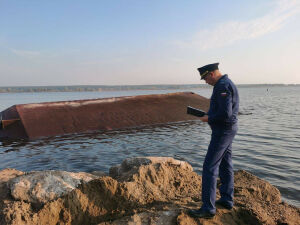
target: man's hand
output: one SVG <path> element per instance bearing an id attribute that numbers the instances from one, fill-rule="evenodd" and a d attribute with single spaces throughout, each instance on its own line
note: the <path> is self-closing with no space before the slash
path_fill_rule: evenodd
<path id="1" fill-rule="evenodd" d="M 202 117 L 200 117 L 200 120 L 203 122 L 208 122 L 208 116 L 206 115 Z"/>

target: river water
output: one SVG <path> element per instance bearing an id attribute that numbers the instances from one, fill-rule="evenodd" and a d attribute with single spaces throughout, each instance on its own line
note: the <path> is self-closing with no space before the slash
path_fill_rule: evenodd
<path id="1" fill-rule="evenodd" d="M 56 170 L 77 171 L 84 171 L 88 172 L 96 170 L 107 172 L 112 165 L 121 163 L 124 158 L 138 156 L 166 156 L 188 161 L 193 167 L 196 172 L 201 173 L 202 165 L 209 142 L 211 132 L 209 126 L 199 121 L 189 121 L 160 125 L 156 125 L 102 132 L 97 132 L 73 135 L 68 135 L 31 141 L 0 142 L 0 169 L 7 168 L 14 168 L 24 171 L 52 169 Z M 240 101 L 239 130 L 233 144 L 233 155 L 234 169 L 244 169 L 273 184 L 281 191 L 283 200 L 300 208 L 300 86 L 260 86 L 258 87 L 239 87 Z M 15 104 L 95 98 L 176 92 L 176 90 L 143 90 L 145 91 L 73 92 L 36 93 L 0 93 L 0 111 Z M 191 91 L 209 98 L 212 92 L 210 87 L 183 91 Z"/>

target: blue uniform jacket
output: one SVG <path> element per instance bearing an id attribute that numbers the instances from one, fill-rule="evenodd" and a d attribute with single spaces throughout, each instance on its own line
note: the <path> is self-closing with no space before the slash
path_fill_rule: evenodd
<path id="1" fill-rule="evenodd" d="M 217 82 L 214 86 L 213 91 L 210 102 L 210 107 L 208 113 L 208 123 L 212 128 L 217 127 L 225 128 L 227 127 L 231 127 L 237 123 L 238 118 L 237 118 L 239 107 L 239 98 L 238 91 L 236 87 L 232 81 L 228 77 L 228 75 L 223 75 Z"/>

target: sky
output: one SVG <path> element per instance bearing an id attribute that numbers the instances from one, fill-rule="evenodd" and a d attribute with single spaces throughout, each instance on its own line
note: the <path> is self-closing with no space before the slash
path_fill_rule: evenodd
<path id="1" fill-rule="evenodd" d="M 177 0 L 82 0 L 0 0 L 0 86 L 89 85 L 134 85 L 157 84 L 194 84 L 201 83 L 197 68 L 207 64 L 218 62 L 221 73 L 226 74 L 237 84 L 259 84 L 272 83 L 300 84 L 299 66 L 300 62 L 300 0 L 209 0 L 191 0 L 187 1 Z"/>

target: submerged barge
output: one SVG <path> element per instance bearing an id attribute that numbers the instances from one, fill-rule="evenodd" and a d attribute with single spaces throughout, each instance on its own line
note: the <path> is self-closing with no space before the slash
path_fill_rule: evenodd
<path id="1" fill-rule="evenodd" d="M 155 124 L 193 120 L 198 119 L 186 113 L 187 106 L 191 106 L 197 108 L 207 111 L 209 107 L 209 99 L 193 93 L 194 92 L 179 92 L 177 93 L 146 95 L 119 97 L 96 99 L 64 101 L 14 105 L 1 112 L 1 121 L 0 138 L 5 139 L 34 139 L 74 133 L 81 133 L 89 131 L 108 130 Z"/>

